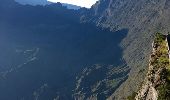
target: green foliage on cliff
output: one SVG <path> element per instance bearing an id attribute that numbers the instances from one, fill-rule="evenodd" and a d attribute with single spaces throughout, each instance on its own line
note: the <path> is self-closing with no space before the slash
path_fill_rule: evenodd
<path id="1" fill-rule="evenodd" d="M 170 66 L 168 66 L 167 73 L 167 80 L 170 81 Z M 170 82 L 169 81 L 169 83 L 170 83 Z"/>
<path id="2" fill-rule="evenodd" d="M 156 33 L 155 41 L 156 43 L 160 43 L 164 41 L 166 37 L 167 36 L 160 34 L 162 33 Z"/>
<path id="3" fill-rule="evenodd" d="M 165 70 L 162 74 L 161 78 L 165 81 L 161 81 L 163 82 L 159 84 L 156 88 L 158 92 L 158 100 L 170 100 L 170 82 L 168 78 L 170 76 L 168 75 L 169 71 L 167 70 Z"/>
<path id="4" fill-rule="evenodd" d="M 159 95 L 158 96 L 158 100 L 170 100 L 170 82 L 165 82 L 165 83 L 158 86 L 157 88 Z"/>
<path id="5" fill-rule="evenodd" d="M 155 47 L 154 46 L 155 50 L 156 56 L 151 57 L 153 58 L 152 63 L 157 70 L 159 69 L 157 68 L 161 68 L 165 69 L 161 72 L 160 81 L 161 79 L 161 83 L 159 83 L 159 84 L 156 88 L 158 91 L 158 100 L 170 100 L 170 65 L 168 53 L 169 53 L 167 46 L 166 36 L 161 34 L 162 33 L 157 33 L 155 37 L 154 43 Z"/>
<path id="6" fill-rule="evenodd" d="M 169 59 L 165 57 L 160 57 L 158 60 L 159 64 L 163 66 L 164 66 L 168 64 L 169 64 Z"/>
<path id="7" fill-rule="evenodd" d="M 154 56 L 150 56 L 152 57 L 152 61 L 151 62 L 154 67 L 158 68 L 162 67 L 163 68 L 169 66 L 169 58 L 168 53 L 167 42 L 164 40 L 166 40 L 166 36 L 161 34 L 162 33 L 157 33 L 155 37 L 154 44 L 155 48 L 154 46 L 155 52 L 154 50 L 155 54 Z"/>
<path id="8" fill-rule="evenodd" d="M 135 100 L 135 97 L 137 93 L 135 92 L 133 92 L 132 95 L 128 96 L 127 99 L 128 100 Z"/>

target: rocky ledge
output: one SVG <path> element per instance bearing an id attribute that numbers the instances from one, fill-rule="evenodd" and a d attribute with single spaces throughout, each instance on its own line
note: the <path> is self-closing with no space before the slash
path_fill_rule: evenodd
<path id="1" fill-rule="evenodd" d="M 168 44 L 167 37 L 166 35 L 163 35 L 159 33 L 157 33 L 155 37 L 155 39 L 152 45 L 153 51 L 152 49 L 152 54 L 150 55 L 149 66 L 148 72 L 145 79 L 144 80 L 142 85 L 137 94 L 135 98 L 135 100 L 170 100 L 170 91 L 169 93 L 170 88 L 169 75 L 170 77 L 169 64 L 170 66 L 169 53 L 169 48 Z"/>

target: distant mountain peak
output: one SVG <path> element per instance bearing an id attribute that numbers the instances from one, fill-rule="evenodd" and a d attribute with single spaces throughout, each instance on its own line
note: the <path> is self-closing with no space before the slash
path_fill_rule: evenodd
<path id="1" fill-rule="evenodd" d="M 28 4 L 31 5 L 47 5 L 52 3 L 54 2 L 50 2 L 46 0 L 14 0 L 17 2 L 24 5 Z M 70 4 L 62 3 L 62 5 L 67 7 L 69 9 L 73 9 L 77 10 L 81 8 L 82 7 Z"/>
<path id="2" fill-rule="evenodd" d="M 69 9 L 73 9 L 77 10 L 81 8 L 80 6 L 70 4 L 64 3 L 62 3 L 62 5 L 67 7 Z"/>
<path id="3" fill-rule="evenodd" d="M 45 5 L 51 3 L 46 0 L 14 0 L 17 2 L 21 4 L 22 4 L 26 5 L 24 4 L 37 5 Z"/>

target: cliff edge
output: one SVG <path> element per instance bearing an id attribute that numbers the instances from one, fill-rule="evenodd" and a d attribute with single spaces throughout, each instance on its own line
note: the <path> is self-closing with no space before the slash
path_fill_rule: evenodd
<path id="1" fill-rule="evenodd" d="M 142 85 L 135 98 L 135 100 L 170 100 L 170 64 L 169 47 L 167 37 L 166 35 L 163 35 L 159 33 L 157 33 L 155 37 L 154 42 L 152 44 L 152 49 L 153 47 L 152 54 L 150 56 L 149 65 L 149 69 L 145 79 L 144 80 Z"/>

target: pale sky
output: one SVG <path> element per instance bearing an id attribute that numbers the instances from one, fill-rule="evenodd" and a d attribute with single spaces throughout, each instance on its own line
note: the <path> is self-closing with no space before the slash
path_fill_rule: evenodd
<path id="1" fill-rule="evenodd" d="M 57 2 L 64 3 L 71 4 L 83 7 L 90 8 L 93 4 L 97 3 L 95 2 L 99 0 L 47 0 L 53 2 Z"/>

